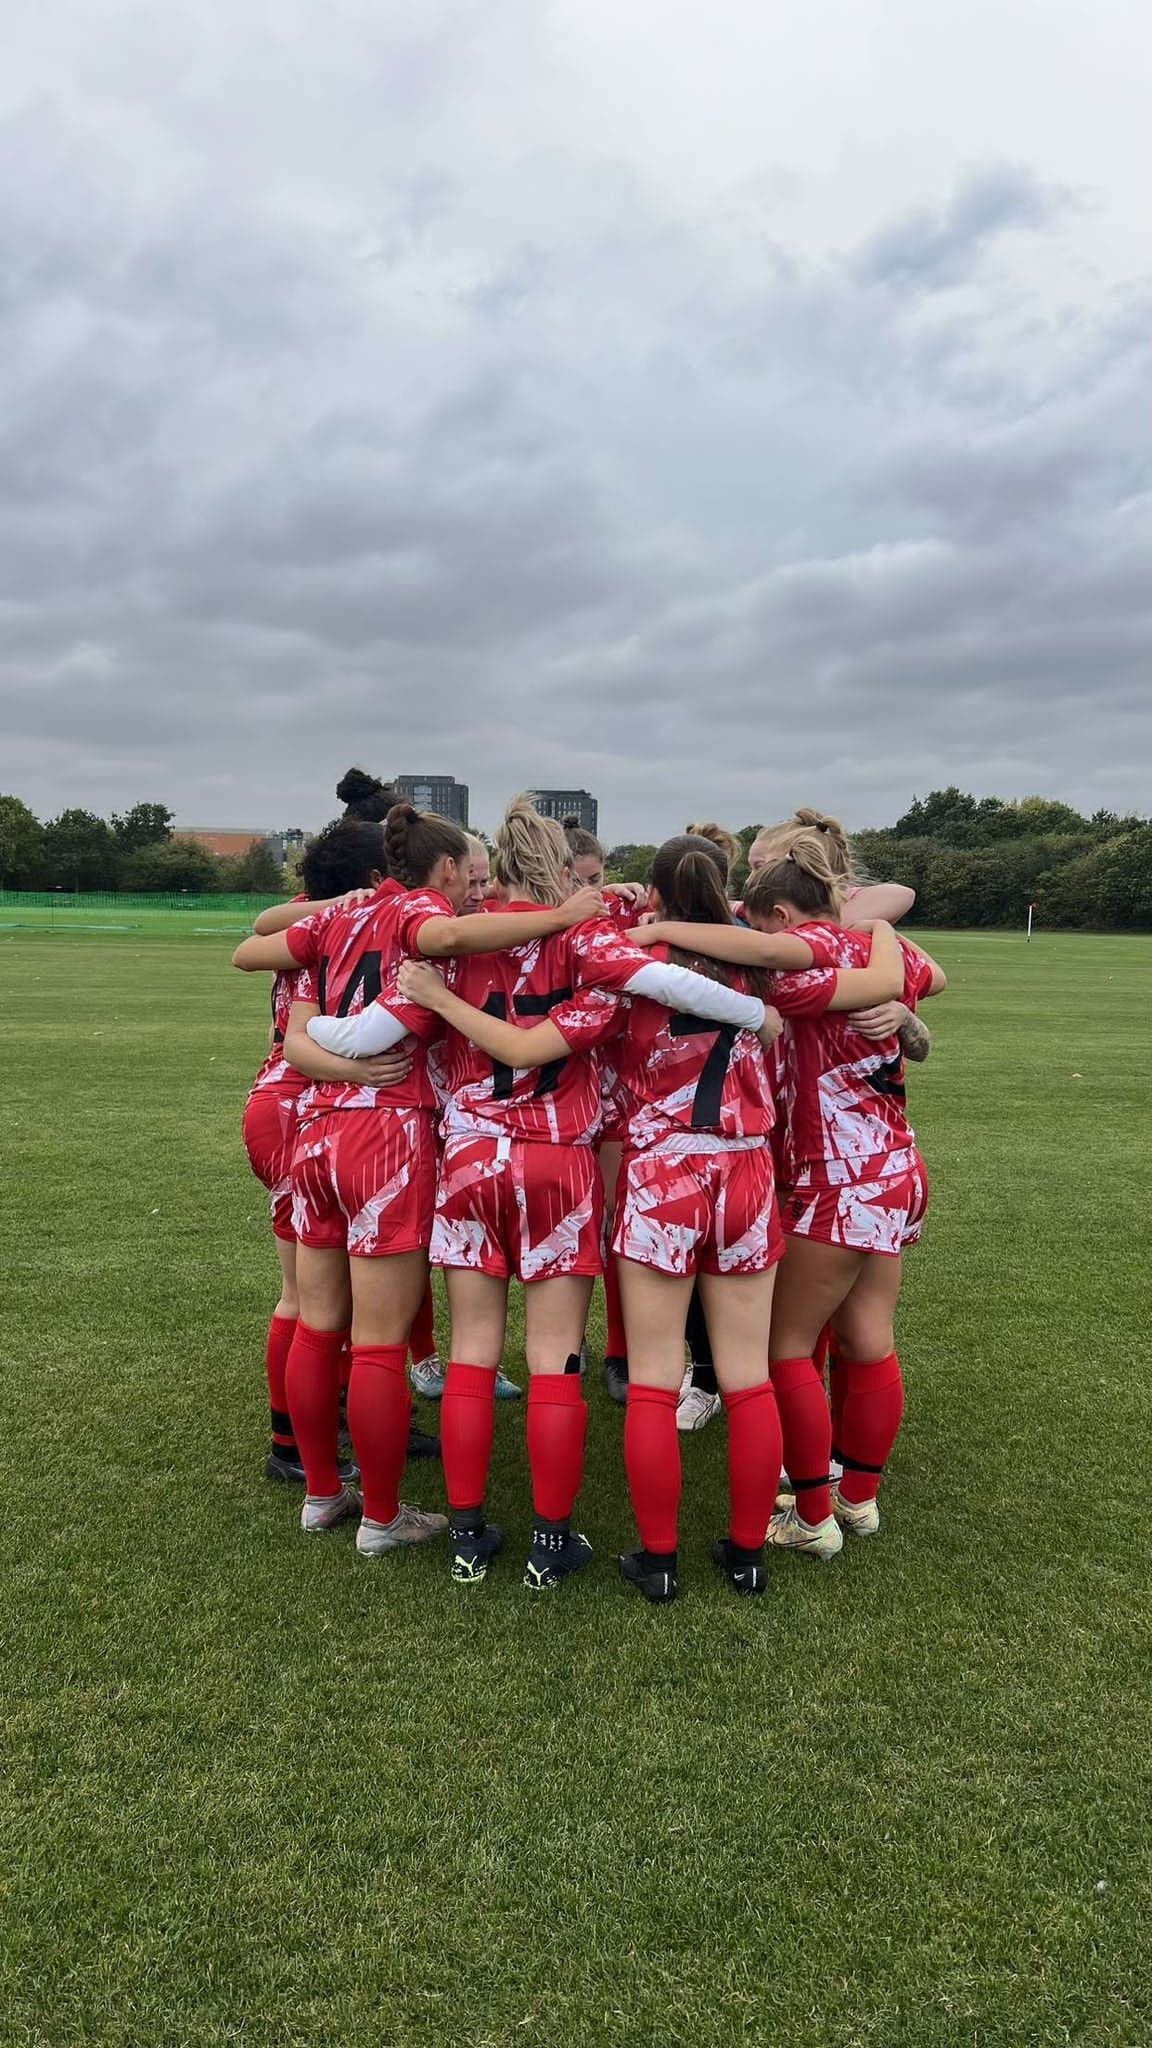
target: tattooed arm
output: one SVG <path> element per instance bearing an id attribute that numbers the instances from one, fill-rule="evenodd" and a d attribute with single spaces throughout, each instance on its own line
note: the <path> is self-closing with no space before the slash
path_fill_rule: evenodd
<path id="1" fill-rule="evenodd" d="M 931 1034 L 929 1028 L 917 1014 L 909 1013 L 898 1034 L 905 1058 L 920 1064 L 927 1059 L 931 1050 Z"/>
<path id="2" fill-rule="evenodd" d="M 902 1002 L 892 1002 L 851 1013 L 847 1022 L 864 1037 L 877 1040 L 897 1035 L 906 1058 L 918 1063 L 928 1059 L 931 1047 L 931 1034 L 926 1024 Z"/>

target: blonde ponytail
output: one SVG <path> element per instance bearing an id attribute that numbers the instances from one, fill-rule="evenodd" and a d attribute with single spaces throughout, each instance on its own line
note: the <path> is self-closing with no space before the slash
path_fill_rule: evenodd
<path id="1" fill-rule="evenodd" d="M 736 865 L 740 857 L 741 849 L 740 843 L 736 836 L 715 822 L 689 823 L 685 828 L 685 835 L 706 839 L 722 853 L 730 869 Z"/>
<path id="2" fill-rule="evenodd" d="M 519 795 L 508 806 L 503 820 L 494 836 L 494 871 L 497 881 L 515 897 L 547 906 L 562 903 L 570 892 L 570 868 L 573 857 L 563 829 L 556 821 L 541 816 L 526 795 Z"/>
<path id="3" fill-rule="evenodd" d="M 745 890 L 745 907 L 752 913 L 767 914 L 776 902 L 785 902 L 805 914 L 839 919 L 843 908 L 844 878 L 837 865 L 835 844 L 827 831 L 814 824 L 793 824 L 785 841 L 775 840 L 776 856 L 751 874 Z M 776 832 L 783 833 L 786 828 L 775 828 Z"/>
<path id="4" fill-rule="evenodd" d="M 858 887 L 868 879 L 856 865 L 850 841 L 840 820 L 813 807 L 799 806 L 791 818 L 780 824 L 762 828 L 751 849 L 764 855 L 769 864 L 786 858 L 798 830 L 807 830 L 819 834 L 825 842 L 831 867 L 844 887 Z"/>

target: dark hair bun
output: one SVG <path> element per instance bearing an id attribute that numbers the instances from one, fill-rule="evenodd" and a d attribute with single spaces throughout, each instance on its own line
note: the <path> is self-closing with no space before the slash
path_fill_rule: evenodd
<path id="1" fill-rule="evenodd" d="M 566 833 L 579 828 L 580 821 L 577 816 L 573 815 L 564 818 L 562 821 L 562 828 Z"/>
<path id="2" fill-rule="evenodd" d="M 362 801 L 378 794 L 385 787 L 380 780 L 362 769 L 354 766 L 347 771 L 336 786 L 336 796 L 347 805 Z"/>

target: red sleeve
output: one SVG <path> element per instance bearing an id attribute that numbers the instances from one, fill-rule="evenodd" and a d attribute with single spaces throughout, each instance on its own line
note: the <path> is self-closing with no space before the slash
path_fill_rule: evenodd
<path id="1" fill-rule="evenodd" d="M 443 1020 L 434 1012 L 406 999 L 400 994 L 395 977 L 374 1001 L 403 1024 L 405 1031 L 414 1037 L 428 1043 L 443 1030 Z"/>
<path id="2" fill-rule="evenodd" d="M 914 1010 L 918 1002 L 930 993 L 933 975 L 932 964 L 922 952 L 908 941 L 901 939 L 901 945 L 904 957 L 904 985 L 903 1000 L 908 1007 Z"/>
<path id="3" fill-rule="evenodd" d="M 843 954 L 845 934 L 842 929 L 813 922 L 796 928 L 791 935 L 801 940 L 810 947 L 812 954 L 812 968 L 840 967 L 845 964 Z"/>
<path id="4" fill-rule="evenodd" d="M 330 913 L 323 912 L 287 927 L 285 935 L 286 942 L 294 960 L 302 967 L 314 967 L 319 961 L 321 953 L 320 935 Z"/>
<path id="5" fill-rule="evenodd" d="M 817 967 L 805 971 L 775 974 L 770 978 L 768 1000 L 785 1017 L 813 1017 L 825 1014 L 836 991 L 837 971 L 832 968 Z"/>
<path id="6" fill-rule="evenodd" d="M 580 991 L 567 1001 L 550 1011 L 548 1020 L 554 1024 L 573 1051 L 581 1051 L 617 1034 L 627 1013 L 627 1003 L 618 995 L 595 987 Z"/>
<path id="7" fill-rule="evenodd" d="M 593 988 L 619 992 L 626 988 L 633 977 L 653 956 L 649 950 L 637 947 L 623 937 L 610 920 L 599 919 L 574 928 L 568 935 L 574 980 L 577 988 Z"/>
<path id="8" fill-rule="evenodd" d="M 315 975 L 310 967 L 304 967 L 292 976 L 291 1001 L 318 1004 L 318 989 Z"/>
<path id="9" fill-rule="evenodd" d="M 430 891 L 409 893 L 397 906 L 396 938 L 402 952 L 413 958 L 421 958 L 417 942 L 422 925 L 433 917 L 451 916 L 450 906 L 438 893 Z"/>

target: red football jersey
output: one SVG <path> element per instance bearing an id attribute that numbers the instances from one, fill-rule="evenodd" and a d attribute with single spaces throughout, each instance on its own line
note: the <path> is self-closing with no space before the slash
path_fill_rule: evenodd
<path id="1" fill-rule="evenodd" d="M 465 1002 L 527 1028 L 548 1018 L 557 1025 L 571 1049 L 569 1056 L 535 1069 L 516 1070 L 493 1060 L 456 1031 L 445 1031 L 429 1049 L 429 1067 L 444 1104 L 443 1135 L 477 1135 L 569 1144 L 593 1142 L 601 1119 L 600 1065 L 596 1047 L 618 1030 L 624 1010 L 619 992 L 648 956 L 627 942 L 613 925 L 603 919 L 500 953 L 455 960 L 450 966 L 450 985 Z M 539 905 L 508 903 L 506 911 L 536 911 Z M 392 1012 L 401 1014 L 389 993 L 383 999 Z"/>
<path id="2" fill-rule="evenodd" d="M 271 994 L 272 1028 L 272 1044 L 256 1075 L 250 1092 L 274 1090 L 278 1096 L 289 1098 L 297 1096 L 309 1085 L 306 1078 L 283 1058 L 282 1049 L 292 1003 L 296 1001 L 316 1001 L 314 979 L 308 970 L 280 972 L 274 976 Z M 300 894 L 291 900 L 302 904 L 309 900 L 306 894 Z"/>
<path id="3" fill-rule="evenodd" d="M 898 1037 L 870 1042 L 851 1029 L 846 1014 L 828 1013 L 838 970 L 865 967 L 870 957 L 871 936 L 827 923 L 793 926 L 793 934 L 811 943 L 816 963 L 809 971 L 773 975 L 768 996 L 785 1018 L 785 1030 L 777 1046 L 777 1092 L 783 1127 L 780 1149 L 780 1178 L 786 1188 L 818 1181 L 839 1185 L 905 1172 L 914 1158 L 915 1136 L 907 1121 L 903 1055 Z M 911 1009 L 930 987 L 932 972 L 929 960 L 904 938 L 900 939 L 905 968 L 903 999 Z"/>
<path id="4" fill-rule="evenodd" d="M 641 996 L 630 998 L 626 1027 L 611 1049 L 620 1084 L 626 1145 L 637 1150 L 659 1145 L 668 1150 L 702 1152 L 767 1137 L 775 1120 L 770 1063 L 757 1036 L 738 1027 L 671 1011 L 662 1004 Z M 732 986 L 751 994 L 748 977 L 732 969 Z M 649 958 L 668 959 L 668 948 L 649 948 Z"/>
<path id="5" fill-rule="evenodd" d="M 452 917 L 452 907 L 440 893 L 429 889 L 406 891 L 396 882 L 386 881 L 367 903 L 350 907 L 337 906 L 290 928 L 287 937 L 292 954 L 315 975 L 314 999 L 323 1015 L 344 1016 L 356 1014 L 377 997 L 405 958 L 418 957 L 416 938 L 422 924 L 431 917 Z M 435 1109 L 436 1096 L 428 1074 L 424 1045 L 429 1014 L 415 1005 L 389 1004 L 398 1015 L 407 1012 L 410 1031 L 419 1035 L 408 1079 L 383 1089 L 350 1082 L 319 1082 L 310 1084 L 300 1110 L 414 1106 Z"/>

